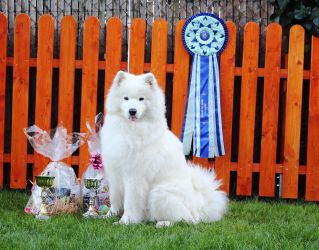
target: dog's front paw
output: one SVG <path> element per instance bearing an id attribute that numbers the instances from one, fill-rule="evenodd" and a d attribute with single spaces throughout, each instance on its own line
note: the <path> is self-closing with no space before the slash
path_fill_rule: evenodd
<path id="1" fill-rule="evenodd" d="M 119 224 L 123 225 L 127 225 L 133 223 L 133 222 L 130 218 L 129 216 L 123 215 L 119 221 Z"/>
<path id="2" fill-rule="evenodd" d="M 116 225 L 121 224 L 119 225 L 123 225 L 136 224 L 141 223 L 141 220 L 139 220 L 131 216 L 128 216 L 124 214 L 118 222 L 114 223 Z"/>

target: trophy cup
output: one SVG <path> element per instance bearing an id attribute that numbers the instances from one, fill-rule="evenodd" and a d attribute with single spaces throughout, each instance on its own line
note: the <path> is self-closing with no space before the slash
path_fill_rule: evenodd
<path id="1" fill-rule="evenodd" d="M 86 188 L 90 190 L 89 197 L 89 206 L 88 211 L 83 214 L 84 217 L 87 218 L 94 218 L 98 217 L 98 214 L 94 207 L 96 196 L 96 192 L 100 186 L 101 184 L 102 179 L 92 178 L 86 178 L 88 179 L 84 179 L 84 184 Z"/>
<path id="2" fill-rule="evenodd" d="M 40 211 L 38 215 L 36 215 L 36 218 L 40 220 L 47 220 L 50 218 L 47 210 L 48 198 L 48 190 L 51 186 L 52 187 L 55 177 L 49 176 L 36 176 L 36 184 L 40 187 L 42 188 L 41 195 L 41 199 L 42 199 L 40 207 Z"/>

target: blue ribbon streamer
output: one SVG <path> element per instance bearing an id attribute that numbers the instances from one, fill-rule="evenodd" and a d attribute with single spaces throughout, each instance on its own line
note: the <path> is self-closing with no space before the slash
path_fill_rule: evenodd
<path id="1" fill-rule="evenodd" d="M 203 158 L 212 158 L 223 155 L 225 154 L 223 136 L 221 115 L 220 96 L 219 65 L 217 55 L 207 56 L 202 56 L 195 54 L 193 59 L 186 108 L 182 133 L 181 138 L 183 142 L 183 147 L 185 155 L 189 155 L 193 143 L 193 150 L 195 156 Z"/>

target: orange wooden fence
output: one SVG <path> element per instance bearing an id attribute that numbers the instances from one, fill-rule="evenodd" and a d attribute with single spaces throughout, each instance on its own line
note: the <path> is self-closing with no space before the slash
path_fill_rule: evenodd
<path id="1" fill-rule="evenodd" d="M 298 199 L 298 176 L 306 175 L 305 200 L 319 202 L 319 38 L 312 37 L 311 66 L 310 70 L 304 70 L 304 42 L 305 32 L 301 26 L 293 26 L 290 31 L 288 62 L 288 68 L 281 68 L 282 28 L 277 24 L 270 24 L 266 31 L 266 49 L 265 55 L 259 55 L 259 25 L 255 23 L 247 23 L 244 30 L 244 37 L 242 67 L 235 67 L 236 43 L 236 28 L 233 22 L 227 22 L 229 33 L 229 42 L 220 59 L 221 95 L 224 135 L 226 155 L 211 161 L 207 159 L 192 159 L 208 167 L 216 168 L 218 177 L 223 179 L 223 189 L 229 193 L 231 171 L 237 172 L 236 194 L 242 196 L 252 196 L 252 173 L 259 173 L 259 196 L 275 197 L 275 174 L 282 174 L 282 198 Z M 59 68 L 58 119 L 71 131 L 73 127 L 74 97 L 74 81 L 75 69 L 82 69 L 80 121 L 80 130 L 85 132 L 85 121 L 94 119 L 97 108 L 98 70 L 105 70 L 104 88 L 106 93 L 114 76 L 119 69 L 127 70 L 127 63 L 121 61 L 122 38 L 122 22 L 116 17 L 109 19 L 106 25 L 106 47 L 105 60 L 98 60 L 100 23 L 96 17 L 89 17 L 85 20 L 83 36 L 83 58 L 80 60 L 75 58 L 77 25 L 73 17 L 65 16 L 62 20 L 60 34 L 60 55 L 58 59 L 53 57 L 54 29 L 54 19 L 48 15 L 41 16 L 38 25 L 38 39 L 37 58 L 30 58 L 30 17 L 22 13 L 16 17 L 14 29 L 14 57 L 7 57 L 8 24 L 6 15 L 0 14 L 0 182 L 3 186 L 3 163 L 10 163 L 10 187 L 14 189 L 26 188 L 27 163 L 34 164 L 33 175 L 38 174 L 45 166 L 47 160 L 37 154 L 32 155 L 27 153 L 27 141 L 22 129 L 28 126 L 29 86 L 29 69 L 36 66 L 36 94 L 35 123 L 42 128 L 49 129 L 51 125 L 52 85 L 52 73 L 54 68 Z M 156 20 L 153 25 L 151 53 L 151 63 L 144 63 L 145 39 L 145 22 L 141 19 L 133 19 L 131 28 L 129 71 L 137 74 L 151 70 L 158 78 L 160 86 L 165 89 L 167 73 L 173 73 L 172 114 L 171 129 L 179 137 L 182 129 L 183 115 L 187 92 L 190 58 L 183 46 L 181 39 L 182 28 L 185 20 L 177 22 L 176 27 L 173 64 L 167 64 L 167 41 L 168 23 L 163 20 Z M 306 167 L 299 164 L 302 95 L 303 80 L 310 80 L 307 158 Z M 6 86 L 6 67 L 13 67 L 12 120 L 11 153 L 4 153 L 4 141 Z M 253 162 L 257 82 L 258 78 L 264 78 L 262 121 L 261 155 L 259 164 Z M 231 161 L 234 88 L 235 76 L 241 77 L 238 162 Z M 283 162 L 277 165 L 276 160 L 280 79 L 286 79 L 286 90 L 283 137 Z M 87 147 L 80 148 L 79 156 L 72 156 L 68 162 L 79 166 L 79 176 L 83 173 L 88 161 Z M 258 61 L 265 56 L 265 68 L 258 68 Z"/>

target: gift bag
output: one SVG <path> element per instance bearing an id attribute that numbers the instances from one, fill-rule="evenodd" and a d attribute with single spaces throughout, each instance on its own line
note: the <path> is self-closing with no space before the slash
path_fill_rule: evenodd
<path id="1" fill-rule="evenodd" d="M 80 208 L 80 184 L 72 167 L 60 161 L 70 156 L 84 142 L 84 138 L 83 134 L 77 133 L 67 134 L 67 130 L 62 125 L 51 131 L 47 132 L 34 125 L 24 129 L 24 132 L 35 151 L 44 156 L 49 158 L 52 162 L 49 163 L 41 174 L 43 176 L 51 176 L 55 177 L 52 187 L 49 188 L 47 196 L 47 209 L 49 214 L 53 215 L 61 213 L 71 213 L 78 212 Z M 32 189 L 32 194 L 25 208 L 25 213 L 37 215 L 39 212 L 41 201 L 41 194 L 42 188 L 38 186 L 34 182 Z"/>
<path id="2" fill-rule="evenodd" d="M 83 175 L 81 183 L 82 188 L 83 200 L 83 211 L 85 212 L 88 210 L 90 194 L 90 190 L 84 186 L 84 179 L 92 179 L 90 178 L 102 179 L 101 185 L 98 189 L 96 195 L 95 207 L 99 214 L 105 214 L 110 206 L 108 182 L 106 177 L 104 171 L 101 155 L 100 135 L 99 132 L 102 127 L 103 123 L 103 114 L 99 113 L 95 118 L 94 124 L 86 123 L 88 129 L 87 138 L 88 147 L 90 155 L 90 162 L 86 170 Z"/>

